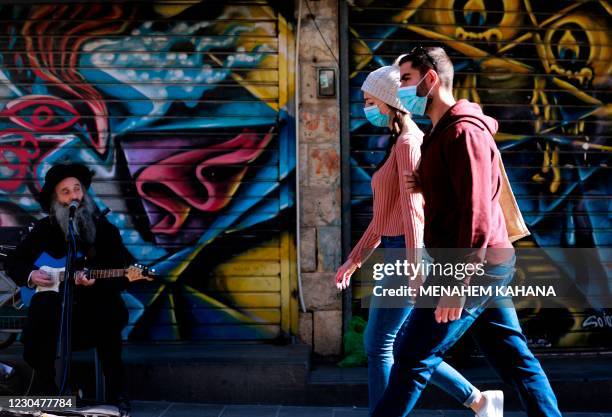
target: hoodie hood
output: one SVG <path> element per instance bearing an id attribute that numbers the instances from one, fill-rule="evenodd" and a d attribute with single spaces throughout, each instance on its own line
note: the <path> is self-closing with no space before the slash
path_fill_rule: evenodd
<path id="1" fill-rule="evenodd" d="M 471 102 L 465 99 L 461 99 L 447 111 L 438 124 L 436 130 L 439 132 L 459 122 L 468 122 L 476 125 L 483 129 L 487 129 L 493 137 L 497 132 L 498 128 L 498 124 L 495 119 L 484 114 L 480 106 L 476 103 Z"/>

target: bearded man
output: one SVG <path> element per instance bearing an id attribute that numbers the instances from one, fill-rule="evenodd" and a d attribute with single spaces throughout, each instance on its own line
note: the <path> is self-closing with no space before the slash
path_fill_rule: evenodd
<path id="1" fill-rule="evenodd" d="M 40 219 L 6 262 L 6 271 L 18 285 L 48 289 L 54 284 L 54 280 L 45 271 L 40 269 L 40 256 L 46 254 L 53 258 L 60 259 L 66 256 L 71 205 L 76 206 L 72 223 L 76 237 L 77 257 L 72 318 L 72 346 L 74 350 L 96 347 L 106 381 L 107 402 L 117 405 L 123 415 L 129 415 L 129 403 L 125 395 L 123 383 L 122 342 L 121 333 L 128 321 L 128 312 L 120 294 L 130 281 L 125 277 L 106 279 L 88 279 L 85 269 L 120 269 L 126 267 L 134 260 L 123 244 L 118 229 L 104 217 L 88 193 L 93 174 L 82 164 L 57 164 L 46 173 L 44 185 L 39 195 L 41 208 L 50 215 Z M 61 317 L 61 295 L 55 291 L 37 291 L 31 300 L 27 322 L 23 332 L 24 359 L 33 368 L 35 377 L 31 394 L 46 395 L 57 395 L 59 390 L 55 382 L 55 364 Z"/>

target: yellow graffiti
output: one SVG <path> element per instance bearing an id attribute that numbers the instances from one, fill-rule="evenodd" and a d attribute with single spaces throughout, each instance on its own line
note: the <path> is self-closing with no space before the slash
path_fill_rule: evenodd
<path id="1" fill-rule="evenodd" d="M 251 315 L 238 310 L 231 306 L 203 293 L 195 288 L 185 285 L 184 287 L 185 291 L 189 292 L 192 296 L 201 300 L 207 305 L 218 309 L 222 309 L 226 315 L 234 319 L 242 324 L 255 324 L 260 323 L 263 321 L 261 317 L 254 317 Z"/>
<path id="2" fill-rule="evenodd" d="M 552 81 L 555 85 L 565 90 L 577 98 L 586 103 L 596 105 L 604 105 L 601 101 L 582 91 L 570 83 L 557 77 L 553 77 Z"/>
<path id="3" fill-rule="evenodd" d="M 466 99 L 474 102 L 481 103 L 480 97 L 476 88 L 477 82 L 476 78 L 476 74 L 468 76 L 463 80 L 456 82 L 454 88 L 454 94 L 457 99 Z"/>
<path id="4" fill-rule="evenodd" d="M 593 80 L 595 84 L 600 84 L 606 81 L 612 69 L 610 45 L 611 41 L 606 25 L 600 18 L 580 12 L 558 19 L 548 27 L 543 38 L 544 46 L 538 50 L 544 67 L 548 72 L 555 73 L 569 79 L 577 80 L 581 85 Z M 564 67 L 563 63 L 558 62 L 557 57 L 564 57 L 571 52 L 576 61 L 583 61 L 580 57 L 582 51 L 581 47 L 586 49 L 582 69 L 574 70 Z M 558 41 L 556 55 L 553 51 L 553 38 L 557 35 L 557 31 L 563 33 Z M 588 39 L 588 43 L 582 45 L 577 39 L 576 29 Z"/>
<path id="5" fill-rule="evenodd" d="M 556 194 L 561 184 L 561 171 L 559 167 L 559 148 L 555 146 L 551 152 L 551 147 L 549 143 L 546 143 L 546 147 L 540 173 L 536 173 L 532 178 L 534 182 L 545 185 L 546 179 L 545 175 L 547 174 L 552 170 L 553 177 L 550 181 L 549 190 L 551 194 Z"/>
<path id="6" fill-rule="evenodd" d="M 369 63 L 373 57 L 371 49 L 368 46 L 363 40 L 361 40 L 359 35 L 353 28 L 349 28 L 349 30 L 355 38 L 356 41 L 351 45 L 352 53 L 352 59 L 356 62 L 354 62 L 353 66 L 355 70 L 350 76 L 351 78 L 357 75 L 357 73 Z"/>
<path id="7" fill-rule="evenodd" d="M 548 101 L 548 98 L 545 92 L 546 80 L 542 77 L 536 77 L 534 80 L 534 85 L 531 102 L 533 114 L 536 116 L 535 129 L 536 133 L 541 132 L 543 121 L 551 120 L 551 107 Z"/>
<path id="8" fill-rule="evenodd" d="M 257 69 L 252 69 L 242 74 L 237 71 L 232 71 L 231 77 L 251 93 L 276 111 L 285 106 L 294 88 L 293 83 L 287 83 L 286 79 L 293 79 L 293 66 L 294 52 L 287 47 L 294 44 L 294 32 L 283 17 L 279 15 L 269 6 L 251 7 L 228 6 L 222 15 L 234 19 L 272 20 L 277 19 L 279 34 L 277 35 L 275 25 L 254 25 L 252 29 L 240 32 L 235 46 L 246 53 L 262 53 L 266 55 L 261 59 Z M 221 21 L 215 25 L 219 33 L 223 33 L 236 23 L 219 19 Z M 208 57 L 221 66 L 224 60 L 211 52 Z M 284 89 L 278 88 L 281 83 L 288 87 Z M 279 72 L 275 71 L 279 67 Z"/>
<path id="9" fill-rule="evenodd" d="M 427 3 L 427 11 L 422 14 L 422 20 L 418 23 L 435 25 L 433 31 L 462 40 L 485 40 L 489 42 L 502 42 L 512 39 L 523 25 L 524 14 L 520 13 L 521 5 L 519 0 L 507 0 L 503 2 L 503 17 L 499 23 L 493 24 L 487 20 L 492 14 L 487 12 L 484 0 L 470 0 L 465 3 L 461 11 L 465 22 L 457 22 L 455 11 L 459 8 L 455 5 L 455 0 L 434 0 Z M 478 32 L 472 28 L 480 26 L 484 29 Z"/>
<path id="10" fill-rule="evenodd" d="M 398 23 L 406 23 L 413 15 L 423 3 L 424 3 L 428 0 L 411 0 L 409 4 L 405 5 L 404 10 L 397 14 L 392 17 L 392 21 Z"/>
<path id="11" fill-rule="evenodd" d="M 173 17 L 181 13 L 196 4 L 200 3 L 202 0 L 165 0 L 162 2 L 155 2 L 154 6 L 154 10 L 160 15 L 167 18 Z"/>

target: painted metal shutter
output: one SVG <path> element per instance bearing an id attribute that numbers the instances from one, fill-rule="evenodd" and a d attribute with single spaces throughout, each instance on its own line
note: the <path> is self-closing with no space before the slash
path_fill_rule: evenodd
<path id="1" fill-rule="evenodd" d="M 516 196 L 533 236 L 520 242 L 522 247 L 582 247 L 609 248 L 612 244 L 610 195 L 612 191 L 609 160 L 612 144 L 610 133 L 610 98 L 612 35 L 609 3 L 602 1 L 460 0 L 423 0 L 406 2 L 388 1 L 357 1 L 349 3 L 351 135 L 352 244 L 358 240 L 371 218 L 371 195 L 370 180 L 376 164 L 382 159 L 387 138 L 383 129 L 373 128 L 364 118 L 361 85 L 369 72 L 381 66 L 392 64 L 396 57 L 418 44 L 425 46 L 444 46 L 455 66 L 455 96 L 480 103 L 486 113 L 498 120 L 500 128 L 496 137 Z M 523 326 L 534 345 L 556 348 L 610 347 L 612 316 L 609 310 L 576 310 L 568 305 L 556 310 L 522 310 Z M 549 263 L 534 262 L 534 269 L 544 277 L 561 276 L 561 271 Z M 418 119 L 421 129 L 427 128 L 428 119 Z"/>
<path id="2" fill-rule="evenodd" d="M 0 227 L 23 227 L 42 215 L 35 198 L 48 168 L 55 163 L 69 160 L 86 164 L 96 173 L 92 191 L 98 205 L 112 209 L 107 218 L 120 229 L 123 240 L 138 261 L 154 266 L 159 274 L 153 283 L 133 284 L 125 296 L 130 312 L 130 323 L 124 332 L 128 340 L 202 340 L 211 339 L 256 340 L 277 338 L 295 329 L 297 307 L 291 294 L 294 289 L 293 172 L 295 166 L 292 69 L 294 50 L 293 33 L 285 18 L 293 13 L 269 1 L 109 2 L 94 2 L 0 5 L 0 71 L 1 110 Z"/>

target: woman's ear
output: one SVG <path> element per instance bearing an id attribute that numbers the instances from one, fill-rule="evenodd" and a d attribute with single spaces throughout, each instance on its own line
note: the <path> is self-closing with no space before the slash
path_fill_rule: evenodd
<path id="1" fill-rule="evenodd" d="M 381 114 L 388 115 L 390 115 L 391 111 L 391 109 L 386 103 L 382 102 L 378 105 Z"/>

